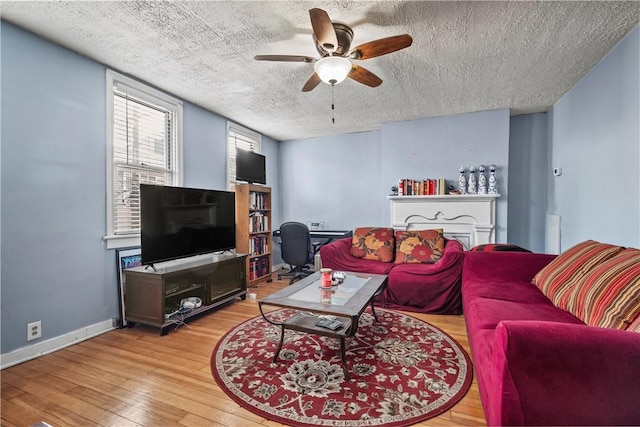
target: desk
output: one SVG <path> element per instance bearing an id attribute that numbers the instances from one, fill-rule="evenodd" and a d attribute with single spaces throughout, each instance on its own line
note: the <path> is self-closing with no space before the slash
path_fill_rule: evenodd
<path id="1" fill-rule="evenodd" d="M 322 244 L 326 244 L 336 239 L 348 237 L 351 237 L 353 233 L 351 230 L 310 230 L 310 235 L 311 239 L 326 239 L 328 240 Z M 280 237 L 280 230 L 273 230 L 273 237 Z"/>

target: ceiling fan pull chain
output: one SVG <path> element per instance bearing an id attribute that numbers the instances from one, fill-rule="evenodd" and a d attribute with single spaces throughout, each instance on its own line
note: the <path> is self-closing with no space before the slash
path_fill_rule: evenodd
<path id="1" fill-rule="evenodd" d="M 332 106 L 331 104 L 332 111 L 332 123 L 335 124 L 335 111 L 334 94 L 334 90 L 335 84 L 333 84 L 331 85 L 332 89 Z"/>

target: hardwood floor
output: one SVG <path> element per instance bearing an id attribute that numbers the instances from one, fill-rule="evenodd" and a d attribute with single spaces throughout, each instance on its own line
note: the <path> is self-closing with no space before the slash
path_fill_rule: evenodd
<path id="1" fill-rule="evenodd" d="M 247 298 L 204 316 L 162 337 L 157 329 L 139 325 L 133 328 L 115 330 L 48 355 L 5 369 L 1 373 L 1 426 L 28 426 L 43 421 L 53 426 L 238 426 L 281 426 L 244 409 L 227 397 L 214 381 L 210 371 L 210 355 L 219 338 L 235 325 L 259 314 L 257 302 Z M 450 410 L 416 426 L 471 426 L 486 425 L 475 378 L 473 384 L 464 398 Z M 407 313 L 442 329 L 453 337 L 469 352 L 463 316 L 431 315 Z M 261 298 L 285 286 L 286 282 L 276 281 L 250 289 Z"/>

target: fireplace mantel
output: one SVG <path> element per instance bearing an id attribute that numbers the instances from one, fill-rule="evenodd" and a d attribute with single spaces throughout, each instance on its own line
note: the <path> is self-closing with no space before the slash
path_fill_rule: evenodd
<path id="1" fill-rule="evenodd" d="M 405 230 L 443 228 L 446 238 L 459 240 L 468 249 L 481 244 L 495 243 L 496 225 L 496 200 L 501 195 L 493 194 L 481 195 L 402 196 L 387 196 L 391 203 L 391 226 L 397 230 Z"/>

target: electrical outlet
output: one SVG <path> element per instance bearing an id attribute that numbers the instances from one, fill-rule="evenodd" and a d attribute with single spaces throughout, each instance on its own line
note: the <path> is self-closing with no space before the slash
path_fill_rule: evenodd
<path id="1" fill-rule="evenodd" d="M 36 339 L 41 338 L 42 334 L 42 326 L 41 321 L 38 321 L 30 323 L 27 326 L 27 341 L 30 341 Z"/>

